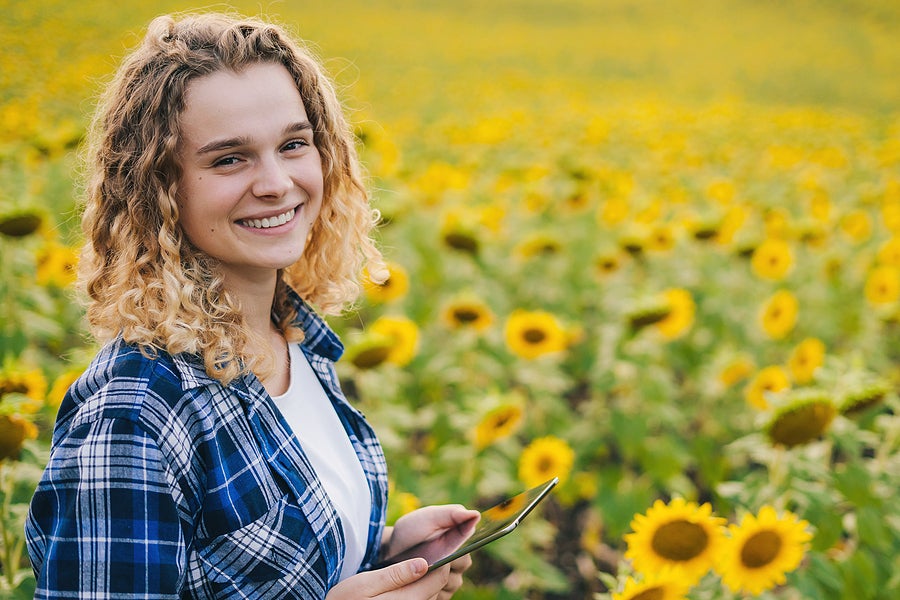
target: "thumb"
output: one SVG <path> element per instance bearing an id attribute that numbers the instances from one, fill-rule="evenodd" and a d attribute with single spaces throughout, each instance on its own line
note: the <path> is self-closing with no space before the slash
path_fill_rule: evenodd
<path id="1" fill-rule="evenodd" d="M 413 558 L 374 572 L 380 575 L 378 581 L 374 583 L 372 591 L 377 595 L 382 593 L 399 589 L 416 581 L 426 574 L 428 566 L 426 560 L 422 558 Z"/>

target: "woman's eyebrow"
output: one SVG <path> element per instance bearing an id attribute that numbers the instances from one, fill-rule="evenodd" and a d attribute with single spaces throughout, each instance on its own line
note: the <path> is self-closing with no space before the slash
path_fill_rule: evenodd
<path id="1" fill-rule="evenodd" d="M 249 143 L 249 139 L 242 136 L 241 136 L 218 140 L 214 140 L 203 145 L 197 150 L 196 154 L 200 155 L 232 148 L 245 145 Z"/>
<path id="2" fill-rule="evenodd" d="M 303 120 L 305 121 L 300 121 L 289 124 L 284 130 L 284 134 L 290 133 L 294 133 L 306 130 L 310 130 L 313 129 L 312 124 L 307 120 Z"/>

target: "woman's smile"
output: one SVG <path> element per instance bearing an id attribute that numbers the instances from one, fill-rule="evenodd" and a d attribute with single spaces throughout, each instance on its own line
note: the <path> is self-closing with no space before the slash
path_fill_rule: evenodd
<path id="1" fill-rule="evenodd" d="M 294 217 L 298 207 L 294 207 L 277 215 L 269 217 L 243 219 L 239 221 L 240 224 L 251 229 L 267 229 L 278 228 L 291 221 Z"/>

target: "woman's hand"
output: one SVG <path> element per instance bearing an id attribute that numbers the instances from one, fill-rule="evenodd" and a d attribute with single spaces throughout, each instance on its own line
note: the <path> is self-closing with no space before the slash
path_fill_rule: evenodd
<path id="1" fill-rule="evenodd" d="M 339 583 L 325 596 L 327 600 L 444 600 L 450 597 L 458 586 L 448 593 L 445 589 L 450 583 L 452 565 L 446 565 L 427 574 L 428 564 L 423 558 L 416 558 L 392 565 L 385 568 L 356 574 Z M 459 578 L 461 584 L 461 572 Z"/>
<path id="2" fill-rule="evenodd" d="M 463 539 L 468 538 L 474 530 L 480 516 L 478 511 L 466 509 L 463 505 L 449 505 L 429 506 L 411 512 L 397 520 L 393 528 L 386 529 L 381 553 L 383 557 L 397 554 L 422 542 L 434 539 L 453 529 L 461 528 L 465 532 Z M 435 571 L 447 570 L 445 583 L 436 599 L 448 600 L 462 584 L 463 574 L 472 564 L 472 559 L 468 554 Z"/>

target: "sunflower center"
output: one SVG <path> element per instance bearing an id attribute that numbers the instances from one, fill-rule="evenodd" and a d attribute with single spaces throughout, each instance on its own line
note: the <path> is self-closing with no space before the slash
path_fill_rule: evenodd
<path id="1" fill-rule="evenodd" d="M 633 596 L 631 596 L 631 600 L 663 600 L 665 597 L 665 591 L 662 587 L 656 586 L 651 588 L 644 590 Z"/>
<path id="2" fill-rule="evenodd" d="M 384 346 L 378 346 L 370 348 L 364 349 L 352 359 L 353 364 L 358 368 L 363 369 L 368 369 L 373 368 L 385 362 L 390 353 L 390 347 Z"/>
<path id="3" fill-rule="evenodd" d="M 667 559 L 675 561 L 689 561 L 703 552 L 708 546 L 708 535 L 703 527 L 695 523 L 682 519 L 672 521 L 659 527 L 652 537 L 652 548 L 657 554 Z"/>
<path id="4" fill-rule="evenodd" d="M 765 530 L 757 533 L 750 537 L 743 546 L 741 553 L 741 563 L 748 568 L 759 568 L 771 563 L 776 557 L 781 549 L 782 543 L 781 537 L 775 532 L 769 530 Z"/>
<path id="5" fill-rule="evenodd" d="M 555 462 L 551 456 L 545 456 L 541 457 L 536 466 L 538 472 L 544 473 L 548 473 L 552 471 L 555 465 Z"/>
<path id="6" fill-rule="evenodd" d="M 547 337 L 546 333 L 542 329 L 530 328 L 523 332 L 522 336 L 525 341 L 530 344 L 538 344 L 544 341 Z"/>
<path id="7" fill-rule="evenodd" d="M 456 321 L 460 323 L 470 323 L 474 322 L 478 320 L 480 315 L 477 311 L 470 309 L 460 308 L 455 310 L 453 314 Z"/>
<path id="8" fill-rule="evenodd" d="M 510 421 L 511 417 L 510 413 L 505 413 L 499 415 L 495 417 L 494 424 L 494 429 L 499 429 L 506 425 Z"/>
<path id="9" fill-rule="evenodd" d="M 16 393 L 23 394 L 27 394 L 29 388 L 24 383 L 9 381 L 0 381 L 0 396 L 7 394 Z"/>
<path id="10" fill-rule="evenodd" d="M 461 232 L 449 232 L 444 237 L 445 243 L 452 248 L 465 252 L 476 254 L 479 248 L 478 240 L 471 236 Z"/>

